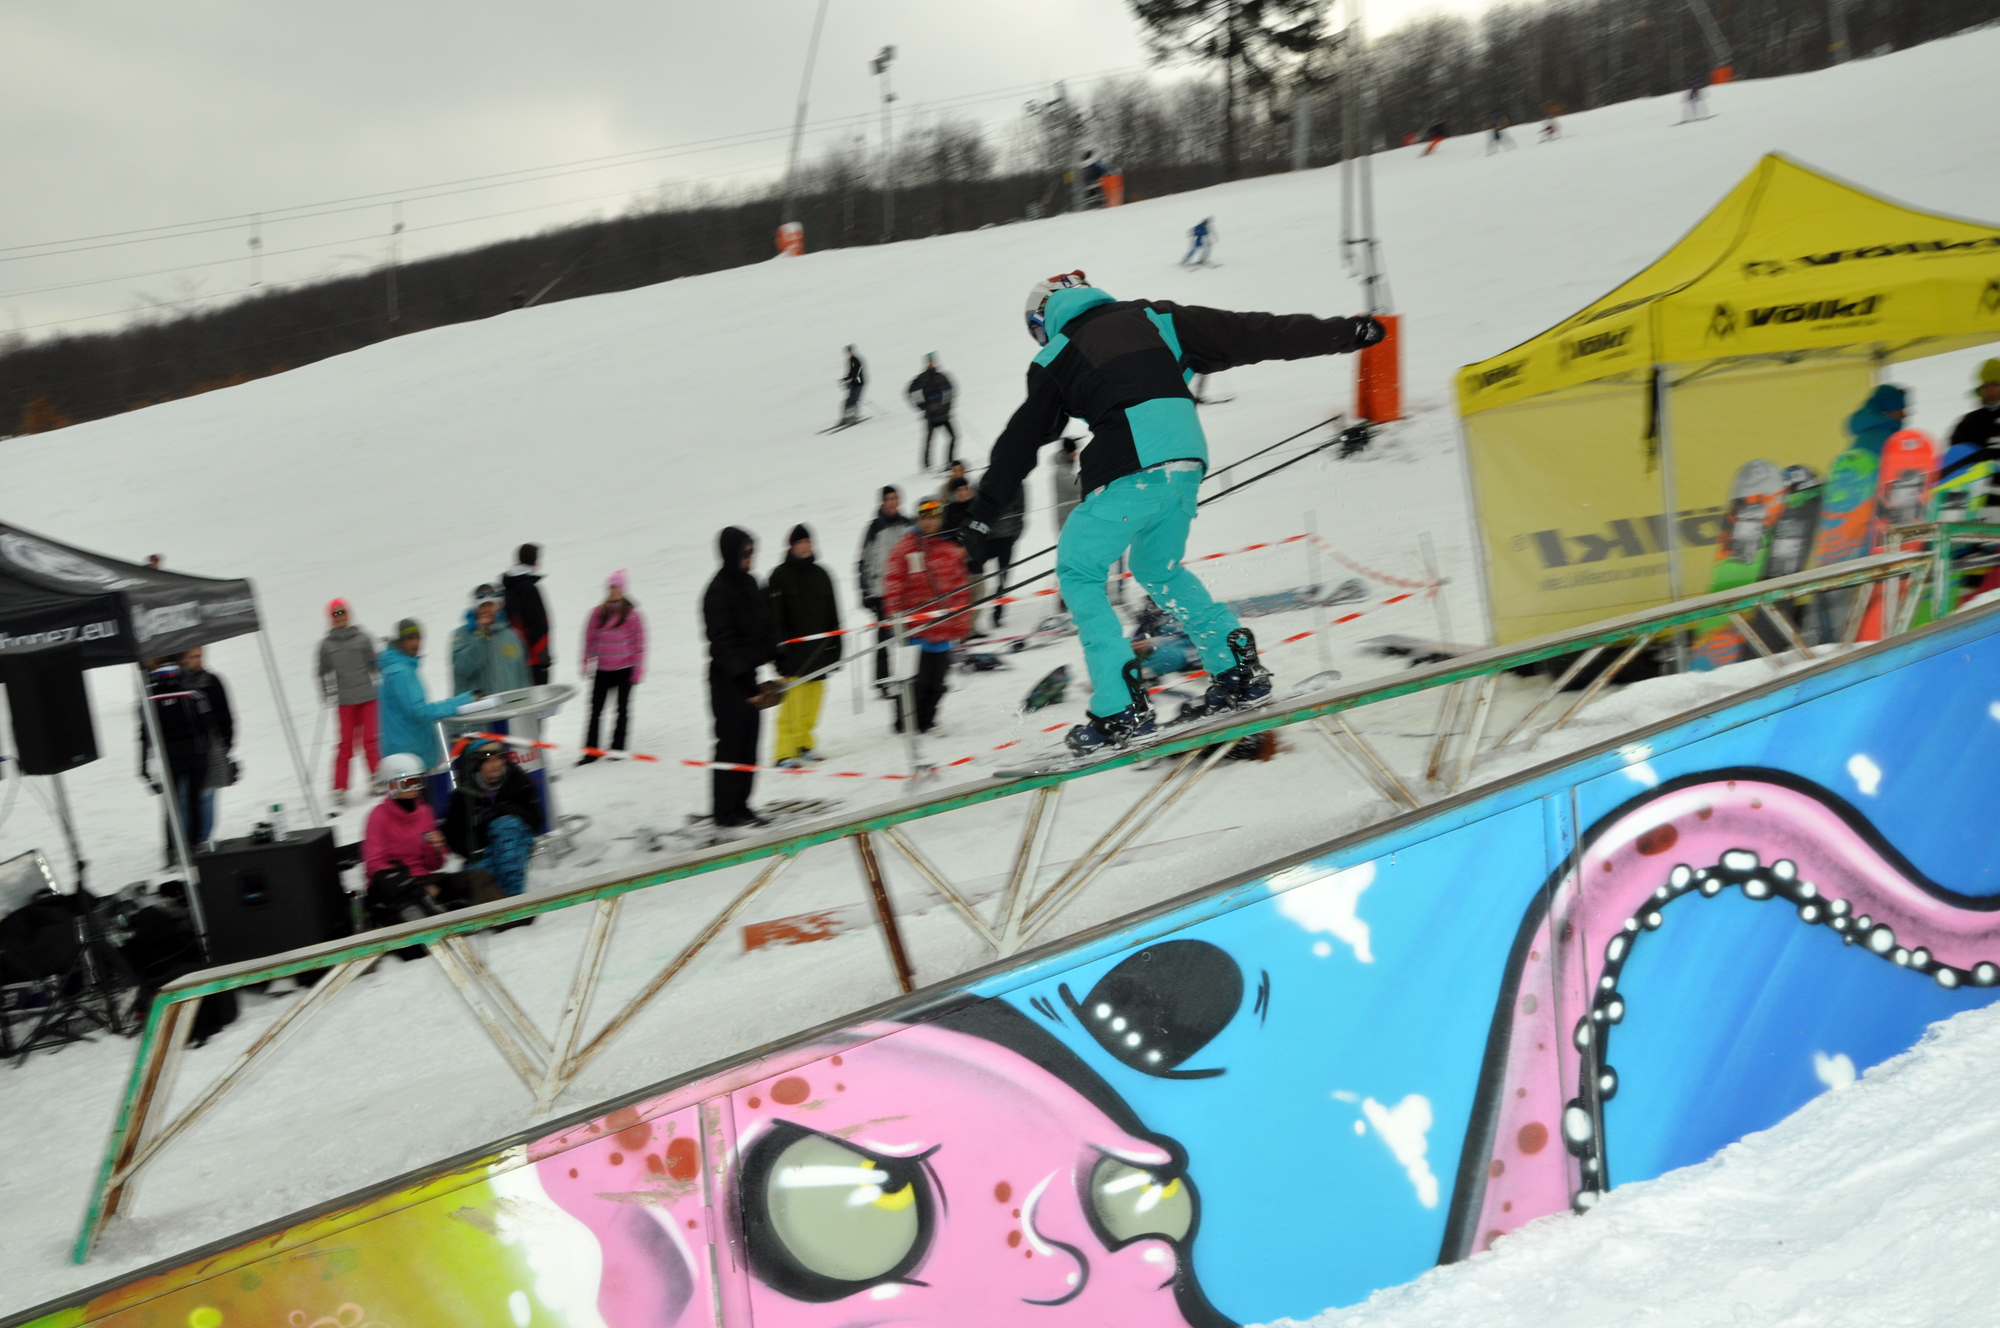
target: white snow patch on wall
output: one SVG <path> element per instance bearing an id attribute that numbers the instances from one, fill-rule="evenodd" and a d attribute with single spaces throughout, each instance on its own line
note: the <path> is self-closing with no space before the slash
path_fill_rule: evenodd
<path id="1" fill-rule="evenodd" d="M 1399 1164 L 1403 1166 L 1414 1188 L 1419 1202 L 1426 1208 L 1435 1208 L 1439 1198 L 1439 1185 L 1427 1162 L 1427 1133 L 1433 1122 L 1432 1107 L 1425 1096 L 1413 1094 L 1406 1096 L 1394 1109 L 1386 1108 L 1370 1096 L 1360 1104 L 1368 1122 L 1382 1138 Z"/>
<path id="2" fill-rule="evenodd" d="M 1837 1090 L 1853 1084 L 1858 1076 L 1853 1060 L 1846 1053 L 1836 1053 L 1831 1056 L 1817 1050 L 1813 1054 L 1814 1074 L 1830 1090 Z"/>
<path id="3" fill-rule="evenodd" d="M 601 1247 L 586 1225 L 560 1208 L 543 1190 L 535 1166 L 525 1164 L 495 1175 L 488 1181 L 498 1198 L 496 1214 L 501 1240 L 520 1249 L 533 1276 L 534 1298 L 551 1311 L 557 1321 L 578 1328 L 608 1328 L 596 1306 L 603 1263 Z M 517 1290 L 508 1302 L 516 1324 L 526 1327 L 530 1307 L 526 1296 Z"/>
<path id="4" fill-rule="evenodd" d="M 1857 753 L 1849 759 L 1846 768 L 1848 773 L 1854 780 L 1858 789 L 1863 795 L 1872 797 L 1876 795 L 1882 778 L 1882 769 L 1866 754 Z"/>
<path id="5" fill-rule="evenodd" d="M 1276 895 L 1279 912 L 1311 933 L 1326 933 L 1349 946 L 1360 963 L 1372 963 L 1369 926 L 1356 915 L 1359 896 L 1374 882 L 1377 864 L 1370 862 L 1335 873 Z M 1331 946 L 1322 941 L 1314 945 L 1313 952 L 1321 958 L 1331 954 Z"/>

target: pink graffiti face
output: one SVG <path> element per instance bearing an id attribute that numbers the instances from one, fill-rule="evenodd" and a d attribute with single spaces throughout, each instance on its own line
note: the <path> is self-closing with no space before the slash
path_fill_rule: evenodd
<path id="1" fill-rule="evenodd" d="M 1170 1149 L 1129 1132 L 1074 1088 L 1036 1062 L 984 1038 L 922 1024 L 735 1094 L 737 1193 L 752 1278 L 752 1309 L 759 1328 L 815 1328 L 886 1323 L 962 1328 L 1004 1324 L 1185 1325 L 1175 1290 L 1196 1216 L 1194 1195 Z M 1196 1319 L 1212 1321 L 1187 1277 Z"/>

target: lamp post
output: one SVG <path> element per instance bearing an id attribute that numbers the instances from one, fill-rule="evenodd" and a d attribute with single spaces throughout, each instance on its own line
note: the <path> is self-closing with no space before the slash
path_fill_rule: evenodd
<path id="1" fill-rule="evenodd" d="M 891 103 L 896 99 L 891 87 L 889 71 L 896 54 L 895 46 L 885 45 L 871 63 L 871 71 L 880 76 L 882 81 L 882 185 L 883 239 L 886 243 L 894 238 L 893 205 L 893 163 L 891 129 Z"/>

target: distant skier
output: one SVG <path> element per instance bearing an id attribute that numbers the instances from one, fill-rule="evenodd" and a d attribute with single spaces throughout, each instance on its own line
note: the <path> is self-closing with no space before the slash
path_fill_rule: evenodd
<path id="1" fill-rule="evenodd" d="M 847 358 L 847 368 L 841 381 L 846 390 L 839 427 L 851 426 L 859 422 L 858 408 L 866 381 L 864 365 L 852 344 L 845 347 Z"/>
<path id="2" fill-rule="evenodd" d="M 1202 219 L 1191 231 L 1192 246 L 1181 262 L 1182 266 L 1209 266 L 1216 239 L 1213 217 Z"/>
<path id="3" fill-rule="evenodd" d="M 1705 76 L 1697 75 L 1689 84 L 1684 102 L 1681 123 L 1708 118 L 1705 94 L 1707 80 Z"/>
<path id="4" fill-rule="evenodd" d="M 1448 136 L 1448 127 L 1444 121 L 1438 121 L 1426 132 L 1425 137 L 1429 140 L 1421 156 L 1427 156 L 1432 154 Z"/>
<path id="5" fill-rule="evenodd" d="M 1504 114 L 1498 116 L 1492 124 L 1490 136 L 1487 147 L 1487 156 L 1503 149 L 1510 151 L 1517 147 L 1507 130 L 1512 121 Z"/>
<path id="6" fill-rule="evenodd" d="M 539 586 L 539 544 L 523 543 L 517 548 L 517 563 L 506 572 L 501 579 L 504 612 L 526 647 L 530 676 L 535 686 L 548 683 L 553 660 L 550 639 L 549 614 Z"/>
<path id="7" fill-rule="evenodd" d="M 1270 676 L 1259 661 L 1254 639 L 1184 565 L 1185 548 L 1209 454 L 1186 379 L 1189 373 L 1217 372 L 1248 363 L 1350 352 L 1381 341 L 1385 331 L 1375 319 L 1232 312 L 1157 301 L 1116 302 L 1076 270 L 1033 286 L 1025 308 L 1026 327 L 1042 348 L 1027 370 L 1027 398 L 996 442 L 962 535 L 974 563 L 1046 443 L 1057 440 L 1071 417 L 1087 420 L 1094 436 L 1082 455 L 1080 484 L 1088 496 L 1060 530 L 1057 568 L 1060 590 L 1081 635 L 1094 693 L 1091 713 L 1065 739 L 1078 755 L 1148 735 L 1157 727 L 1144 693 L 1129 690 L 1124 672 L 1134 657 L 1106 594 L 1105 578 L 1113 562 L 1129 548 L 1134 575 L 1157 603 L 1185 626 L 1213 678 L 1199 712 L 1218 712 L 1258 703 L 1271 694 Z"/>
<path id="8" fill-rule="evenodd" d="M 1539 135 L 1539 141 L 1544 143 L 1554 141 L 1561 137 L 1561 131 L 1558 115 L 1552 110 L 1542 126 Z"/>
<path id="9" fill-rule="evenodd" d="M 931 443 L 933 434 L 941 428 L 947 435 L 945 462 L 947 469 L 956 457 L 956 434 L 951 415 L 954 386 L 950 378 L 937 368 L 935 352 L 925 356 L 925 368 L 907 385 L 906 394 L 912 406 L 923 414 L 924 430 L 920 465 L 927 473 L 930 469 Z"/>

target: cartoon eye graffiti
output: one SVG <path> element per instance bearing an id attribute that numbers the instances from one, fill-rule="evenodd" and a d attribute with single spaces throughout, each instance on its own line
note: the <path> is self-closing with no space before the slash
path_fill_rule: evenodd
<path id="1" fill-rule="evenodd" d="M 1107 1155 L 1094 1166 L 1088 1182 L 1089 1210 L 1108 1248 L 1115 1249 L 1139 1239 L 1158 1238 L 1177 1243 L 1185 1239 L 1193 1224 L 1194 1208 L 1190 1188 L 1183 1178 L 1136 1167 Z"/>
<path id="2" fill-rule="evenodd" d="M 922 1260 L 930 1242 L 935 1207 L 931 1186 L 921 1159 L 887 1158 L 786 1122 L 758 1141 L 745 1161 L 743 1176 L 744 1224 L 752 1266 L 762 1281 L 800 1300 L 832 1301 L 879 1283 L 900 1280 Z"/>
<path id="3" fill-rule="evenodd" d="M 1244 983 L 1239 965 L 1221 948 L 1198 940 L 1174 940 L 1152 945 L 1130 956 L 1103 975 L 1080 1003 L 1064 983 L 1057 990 L 1072 1014 L 1108 1053 L 1129 1067 L 1157 1078 L 1182 1079 L 1215 1077 L 1224 1073 L 1222 1067 L 1186 1070 L 1177 1068 L 1213 1040 L 1235 1016 L 1243 999 Z"/>

